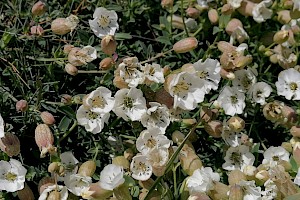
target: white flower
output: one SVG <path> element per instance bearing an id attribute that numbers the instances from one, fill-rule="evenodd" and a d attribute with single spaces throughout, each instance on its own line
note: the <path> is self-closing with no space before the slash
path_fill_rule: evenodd
<path id="1" fill-rule="evenodd" d="M 156 102 L 149 102 L 150 108 L 148 108 L 147 112 L 145 112 L 141 119 L 141 122 L 144 127 L 148 128 L 153 127 L 157 127 L 164 133 L 166 129 L 169 125 L 170 123 L 170 119 L 169 110 L 166 106 Z"/>
<path id="2" fill-rule="evenodd" d="M 71 30 L 72 33 L 74 31 L 77 26 L 79 22 L 79 20 L 77 16 L 76 15 L 72 15 L 72 13 L 70 16 L 66 18 L 66 21 L 67 25 Z"/>
<path id="3" fill-rule="evenodd" d="M 269 97 L 272 91 L 272 89 L 270 85 L 264 82 L 256 82 L 249 90 L 249 95 L 252 101 L 259 104 L 264 105 L 266 103 L 265 98 Z"/>
<path id="4" fill-rule="evenodd" d="M 53 185 L 49 186 L 43 191 L 38 200 L 46 200 L 48 199 L 48 195 L 53 191 L 56 191 L 60 193 L 60 200 L 67 200 L 68 196 L 68 191 L 67 187 L 59 185 Z"/>
<path id="5" fill-rule="evenodd" d="M 243 200 L 260 200 L 261 198 L 261 189 L 260 187 L 256 187 L 254 179 L 253 181 L 248 181 L 242 180 L 237 184 L 240 186 L 241 186 L 244 193 L 244 195 Z"/>
<path id="6" fill-rule="evenodd" d="M 116 31 L 119 27 L 118 22 L 117 24 L 118 17 L 115 11 L 110 11 L 105 8 L 101 7 L 98 8 L 97 7 L 93 15 L 94 20 L 89 20 L 89 23 L 92 30 L 96 36 L 101 38 L 107 35 L 114 35 Z"/>
<path id="7" fill-rule="evenodd" d="M 180 73 L 175 75 L 172 80 L 171 80 L 168 88 L 170 95 L 174 97 L 174 103 L 173 108 L 179 107 L 186 110 L 192 110 L 196 108 L 198 103 L 199 103 L 203 102 L 204 98 L 204 96 L 206 93 L 204 86 L 205 85 L 205 81 L 194 75 L 187 72 L 182 72 Z"/>
<path id="8" fill-rule="evenodd" d="M 75 174 L 77 172 L 78 168 L 78 164 L 79 162 L 75 157 L 72 152 L 68 151 L 70 152 L 65 152 L 60 154 L 61 163 L 64 167 L 64 177 L 58 176 L 58 181 L 63 181 L 68 180 L 71 174 Z"/>
<path id="9" fill-rule="evenodd" d="M 224 159 L 225 161 L 226 162 L 222 165 L 223 169 L 231 171 L 237 169 L 243 171 L 244 168 L 248 165 L 253 165 L 255 159 L 254 155 L 250 152 L 249 151 L 249 147 L 244 145 L 242 145 L 235 147 L 231 147 L 226 151 L 226 155 Z"/>
<path id="10" fill-rule="evenodd" d="M 169 150 L 166 148 L 161 148 L 155 147 L 149 151 L 148 155 L 146 155 L 148 160 L 152 167 L 153 171 L 154 174 L 157 175 L 155 172 L 155 169 L 160 174 L 164 172 L 165 168 L 166 165 L 169 159 Z"/>
<path id="11" fill-rule="evenodd" d="M 4 190 L 8 192 L 14 192 L 20 190 L 24 188 L 25 176 L 27 172 L 27 171 L 18 160 L 12 159 L 11 158 L 9 162 L 1 160 L 0 163 L 0 191 L 3 190 Z"/>
<path id="12" fill-rule="evenodd" d="M 273 12 L 272 10 L 267 8 L 273 4 L 272 0 L 263 0 L 263 1 L 255 5 L 252 12 L 253 18 L 256 22 L 260 23 L 266 21 L 266 20 L 271 18 Z"/>
<path id="13" fill-rule="evenodd" d="M 262 200 L 271 200 L 276 199 L 277 195 L 278 189 L 275 183 L 270 179 L 268 179 L 264 184 L 265 190 L 261 192 L 262 196 Z"/>
<path id="14" fill-rule="evenodd" d="M 132 161 L 130 165 L 130 169 L 132 173 L 131 177 L 137 180 L 145 181 L 147 180 L 151 177 L 152 173 L 152 167 L 148 160 L 146 156 L 142 155 L 137 155 L 132 158 Z"/>
<path id="15" fill-rule="evenodd" d="M 107 123 L 110 115 L 109 113 L 99 113 L 93 112 L 89 109 L 87 108 L 83 105 L 81 105 L 77 111 L 76 117 L 79 125 L 81 125 L 85 127 L 86 131 L 91 132 L 94 134 L 101 132 L 101 131 L 104 127 L 104 123 Z"/>
<path id="16" fill-rule="evenodd" d="M 264 153 L 264 158 L 262 162 L 262 164 L 265 164 L 271 167 L 273 167 L 281 163 L 278 163 L 283 160 L 285 161 L 289 161 L 289 152 L 287 152 L 284 148 L 280 146 L 276 147 L 270 146 Z"/>
<path id="17" fill-rule="evenodd" d="M 299 187 L 300 185 L 300 168 L 299 166 L 297 174 L 294 180 L 294 183 L 298 185 Z"/>
<path id="18" fill-rule="evenodd" d="M 83 47 L 79 52 L 79 55 L 82 56 L 81 58 L 84 63 L 88 63 L 93 61 L 93 60 L 97 59 L 97 52 L 95 48 L 91 46 L 87 46 Z"/>
<path id="19" fill-rule="evenodd" d="M 160 131 L 160 129 L 153 127 L 154 128 L 150 128 L 141 132 L 139 137 L 137 138 L 136 145 L 137 150 L 143 154 L 143 155 L 147 155 L 152 149 L 157 148 L 164 148 L 168 149 L 170 147 L 171 143 L 169 139 Z"/>
<path id="20" fill-rule="evenodd" d="M 239 92 L 236 88 L 225 86 L 218 98 L 217 101 L 220 106 L 224 109 L 225 113 L 225 114 L 233 116 L 236 114 L 242 114 L 245 107 L 245 97 L 244 93 Z"/>
<path id="21" fill-rule="evenodd" d="M 163 72 L 163 68 L 158 64 L 152 63 L 154 64 L 150 64 L 146 63 L 144 67 L 142 67 L 142 72 L 143 70 L 145 80 L 144 80 L 147 85 L 148 82 L 153 83 L 151 82 L 160 83 L 164 83 L 165 81 Z"/>
<path id="22" fill-rule="evenodd" d="M 238 70 L 234 72 L 235 78 L 232 82 L 232 85 L 237 88 L 240 92 L 244 92 L 248 91 L 253 84 L 255 84 L 257 79 L 256 80 L 257 71 L 251 68 L 247 68 L 249 69 L 244 69 Z"/>
<path id="23" fill-rule="evenodd" d="M 194 171 L 192 176 L 188 177 L 187 182 L 187 187 L 189 191 L 190 195 L 195 193 L 202 192 L 207 192 L 210 190 L 214 189 L 214 186 L 213 181 L 218 181 L 220 180 L 220 176 L 218 173 L 214 173 L 211 167 L 202 167 L 199 169 L 197 169 Z"/>
<path id="24" fill-rule="evenodd" d="M 275 84 L 277 89 L 277 94 L 280 95 L 285 96 L 286 99 L 291 100 L 300 100 L 300 73 L 296 70 L 292 68 L 290 68 L 280 72 L 278 76 L 278 80 Z"/>
<path id="25" fill-rule="evenodd" d="M 204 85 L 206 93 L 208 93 L 211 89 L 216 90 L 218 89 L 218 85 L 221 79 L 220 72 L 221 69 L 219 61 L 215 59 L 211 59 L 209 58 L 204 61 L 200 60 L 193 64 L 193 66 L 196 72 L 196 75 L 200 77 L 201 79 L 205 80 L 205 85 Z"/>
<path id="26" fill-rule="evenodd" d="M 123 178 L 124 174 L 123 168 L 117 165 L 113 164 L 108 164 L 110 165 L 105 166 L 103 170 L 101 171 L 100 176 L 100 187 L 106 190 L 112 190 L 123 184 L 125 181 L 124 176 Z"/>
<path id="27" fill-rule="evenodd" d="M 224 141 L 229 145 L 233 147 L 237 147 L 237 146 L 241 145 L 242 142 L 241 137 L 242 139 L 242 134 L 240 133 L 236 133 L 230 130 L 228 126 L 223 126 L 222 135 L 221 135 Z"/>
<path id="28" fill-rule="evenodd" d="M 122 117 L 125 121 L 131 120 L 132 121 L 136 121 L 140 120 L 142 116 L 146 111 L 147 110 L 146 105 L 146 101 L 141 90 L 136 88 L 126 89 L 128 88 L 125 88 L 118 90 L 115 95 L 115 104 L 113 110 L 116 114 L 118 117 Z"/>
<path id="29" fill-rule="evenodd" d="M 295 10 L 300 11 L 300 0 L 292 0 L 293 2 L 293 10 Z"/>
<path id="30" fill-rule="evenodd" d="M 0 113 L 0 138 L 4 137 L 5 133 L 4 135 L 4 121 Z"/>
<path id="31" fill-rule="evenodd" d="M 238 26 L 233 32 L 230 36 L 230 42 L 231 44 L 235 43 L 236 39 L 239 43 L 245 42 L 243 41 L 250 38 L 249 37 L 247 33 L 242 27 Z"/>
<path id="32" fill-rule="evenodd" d="M 125 58 L 122 63 L 120 63 L 117 70 L 119 70 L 120 76 L 127 84 L 128 82 L 128 86 L 132 88 L 133 87 L 137 87 L 138 84 L 142 84 L 144 81 L 145 77 L 143 73 L 139 70 L 142 68 L 142 65 L 141 65 L 136 57 L 128 57 L 130 58 Z"/>
<path id="33" fill-rule="evenodd" d="M 92 112 L 101 113 L 108 113 L 113 109 L 114 103 L 114 99 L 115 98 L 111 97 L 111 91 L 108 89 L 104 87 L 98 87 L 98 88 L 90 93 L 87 97 L 84 102 L 84 105 L 88 106 Z"/>
<path id="34" fill-rule="evenodd" d="M 72 174 L 65 182 L 65 184 L 70 192 L 71 192 L 77 196 L 82 196 L 82 195 L 92 182 L 92 181 L 91 177 L 86 176 L 82 176 L 78 174 Z"/>
<path id="35" fill-rule="evenodd" d="M 241 5 L 242 0 L 227 0 L 227 3 L 233 7 L 235 9 L 239 8 Z"/>

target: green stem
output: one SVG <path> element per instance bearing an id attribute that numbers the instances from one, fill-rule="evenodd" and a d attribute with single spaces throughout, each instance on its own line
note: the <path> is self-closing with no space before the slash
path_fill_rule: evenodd
<path id="1" fill-rule="evenodd" d="M 74 121 L 74 122 L 71 128 L 66 132 L 65 133 L 59 140 L 59 143 L 65 139 L 76 127 L 78 125 L 77 121 Z"/>
<path id="2" fill-rule="evenodd" d="M 183 0 L 181 0 L 181 15 L 183 23 L 186 36 L 189 37 L 189 34 L 185 23 L 184 14 L 183 15 L 184 11 L 183 4 Z"/>
<path id="3" fill-rule="evenodd" d="M 90 70 L 88 71 L 82 70 L 78 70 L 78 73 L 85 74 L 94 74 L 92 73 L 96 74 L 94 73 L 101 73 L 99 74 L 110 72 L 108 70 L 106 71 Z"/>

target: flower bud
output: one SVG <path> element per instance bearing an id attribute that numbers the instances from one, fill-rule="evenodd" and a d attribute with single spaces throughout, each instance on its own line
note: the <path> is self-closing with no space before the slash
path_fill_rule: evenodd
<path id="1" fill-rule="evenodd" d="M 46 11 L 46 6 L 44 2 L 40 1 L 39 1 L 33 5 L 32 10 L 32 14 L 35 16 L 39 16 L 43 15 Z"/>
<path id="2" fill-rule="evenodd" d="M 210 135 L 215 138 L 220 138 L 222 133 L 223 127 L 223 123 L 221 121 L 217 120 L 214 120 L 210 121 L 204 125 L 204 130 Z"/>
<path id="3" fill-rule="evenodd" d="M 61 164 L 58 162 L 53 162 L 49 164 L 48 168 L 48 172 L 52 173 L 56 173 L 59 172 Z"/>
<path id="4" fill-rule="evenodd" d="M 18 102 L 17 100 L 16 107 L 16 111 L 21 112 L 25 112 L 28 108 L 28 104 L 26 100 L 19 100 Z"/>
<path id="5" fill-rule="evenodd" d="M 173 45 L 173 50 L 177 53 L 185 53 L 193 50 L 198 46 L 198 42 L 196 38 L 194 37 L 190 37 L 183 39 L 177 42 Z"/>
<path id="6" fill-rule="evenodd" d="M 76 47 L 75 47 L 73 48 L 72 48 L 68 55 L 68 60 L 70 63 L 72 65 L 76 67 L 79 66 L 81 66 L 87 63 L 82 59 L 82 56 L 83 56 L 80 48 Z M 70 73 L 69 73 L 66 68 L 66 70 L 69 74 L 73 75 L 74 73 L 76 76 L 78 71 L 77 68 L 75 69 L 71 68 L 71 66 L 68 66 L 72 69 L 70 69 Z"/>
<path id="7" fill-rule="evenodd" d="M 184 144 L 184 145 L 180 152 L 179 157 L 182 168 L 187 174 L 191 176 L 195 170 L 200 168 L 203 166 L 202 162 L 199 157 L 198 157 L 193 149 L 186 144 Z"/>
<path id="8" fill-rule="evenodd" d="M 281 119 L 282 109 L 283 106 L 278 102 L 276 101 L 268 103 L 264 106 L 263 110 L 263 114 L 265 117 L 267 119 L 273 122 L 279 121 Z"/>
<path id="9" fill-rule="evenodd" d="M 300 126 L 296 125 L 295 125 L 291 127 L 290 131 L 291 135 L 293 135 L 295 137 L 300 137 Z"/>
<path id="10" fill-rule="evenodd" d="M 202 122 L 207 122 L 211 121 L 213 117 L 215 114 L 210 108 L 206 107 L 201 107 L 200 114 L 200 118 Z"/>
<path id="11" fill-rule="evenodd" d="M 17 136 L 11 133 L 6 133 L 4 137 L 0 138 L 0 149 L 4 152 L 9 156 L 11 157 L 13 156 L 17 156 L 20 152 L 20 142 Z"/>
<path id="12" fill-rule="evenodd" d="M 164 8 L 169 8 L 173 7 L 174 0 L 161 0 L 161 6 Z"/>
<path id="13" fill-rule="evenodd" d="M 238 183 L 242 180 L 247 180 L 246 176 L 242 171 L 238 170 L 234 170 L 230 172 L 228 176 L 228 179 L 229 185 L 234 185 Z"/>
<path id="14" fill-rule="evenodd" d="M 40 195 L 47 187 L 55 184 L 55 182 L 54 178 L 50 177 L 44 177 L 39 181 L 38 188 L 38 189 Z"/>
<path id="15" fill-rule="evenodd" d="M 112 67 L 114 62 L 112 58 L 110 57 L 106 57 L 108 58 L 104 58 L 101 62 L 100 61 L 99 68 L 104 70 L 108 70 Z"/>
<path id="16" fill-rule="evenodd" d="M 112 164 L 114 164 L 122 167 L 123 169 L 128 170 L 130 165 L 129 161 L 123 156 L 118 156 L 114 158 L 113 157 Z"/>
<path id="17" fill-rule="evenodd" d="M 290 128 L 297 122 L 297 114 L 295 110 L 291 107 L 284 105 L 282 108 L 282 115 L 283 119 L 281 123 L 284 126 Z"/>
<path id="18" fill-rule="evenodd" d="M 62 94 L 61 97 L 61 103 L 66 104 L 64 105 L 68 105 L 72 103 L 72 96 L 67 94 Z"/>
<path id="19" fill-rule="evenodd" d="M 226 29 L 226 31 L 230 36 L 238 27 L 243 28 L 243 24 L 242 23 L 239 19 L 234 18 L 230 20 L 227 25 L 225 31 Z"/>
<path id="20" fill-rule="evenodd" d="M 90 195 L 90 196 L 95 199 L 99 199 L 102 200 L 106 199 L 111 196 L 112 196 L 113 192 L 113 191 L 106 190 L 100 187 L 99 181 L 98 183 L 94 183 L 90 184 L 89 192 L 90 191 L 94 192 Z"/>
<path id="21" fill-rule="evenodd" d="M 223 13 L 221 14 L 227 15 L 231 15 L 232 14 L 234 10 L 232 6 L 229 4 L 224 4 L 221 11 Z"/>
<path id="22" fill-rule="evenodd" d="M 17 191 L 17 195 L 20 200 L 33 200 L 35 199 L 32 191 L 28 185 L 27 184 L 26 182 L 24 185 L 24 188 L 20 190 Z"/>
<path id="23" fill-rule="evenodd" d="M 148 195 L 148 199 L 151 200 L 161 200 L 161 194 L 162 196 L 161 192 L 160 192 L 156 190 L 155 190 L 150 194 Z M 148 194 L 148 190 L 146 189 L 142 189 L 139 195 L 139 200 L 144 200 L 147 194 Z"/>
<path id="24" fill-rule="evenodd" d="M 116 41 L 114 37 L 110 35 L 108 35 L 104 37 L 101 41 L 101 48 L 104 53 L 110 56 L 111 55 L 116 52 L 117 45 Z"/>
<path id="25" fill-rule="evenodd" d="M 132 196 L 130 195 L 129 188 L 127 185 L 123 184 L 113 190 L 114 196 L 115 196 L 117 200 L 121 199 L 124 200 L 132 200 Z"/>
<path id="26" fill-rule="evenodd" d="M 151 178 L 147 179 L 149 180 L 143 181 L 139 181 L 139 183 L 140 187 L 141 187 L 148 190 L 153 186 L 154 182 L 155 181 Z"/>
<path id="27" fill-rule="evenodd" d="M 226 185 L 220 182 L 215 182 L 214 190 L 211 191 L 211 195 L 212 199 L 219 200 L 224 199 L 228 199 L 228 197 L 229 187 Z"/>
<path id="28" fill-rule="evenodd" d="M 203 193 L 192 193 L 187 200 L 211 200 L 210 197 Z"/>
<path id="29" fill-rule="evenodd" d="M 65 70 L 66 72 L 71 75 L 74 76 L 78 74 L 78 69 L 74 66 L 72 64 L 68 63 L 67 65 L 66 63 Z"/>
<path id="30" fill-rule="evenodd" d="M 300 17 L 300 11 L 296 9 L 294 10 L 290 10 L 290 13 L 291 19 L 299 19 Z"/>
<path id="31" fill-rule="evenodd" d="M 209 20 L 213 25 L 218 23 L 219 19 L 219 17 L 218 13 L 216 9 L 210 9 L 208 12 L 208 16 Z"/>
<path id="32" fill-rule="evenodd" d="M 113 82 L 114 86 L 120 89 L 124 88 L 128 88 L 128 83 L 126 83 L 120 75 L 115 75 Z"/>
<path id="33" fill-rule="evenodd" d="M 278 11 L 277 14 L 278 15 L 277 20 L 282 24 L 288 24 L 291 20 L 290 11 L 288 10 L 280 10 L 282 11 Z"/>
<path id="34" fill-rule="evenodd" d="M 134 154 L 132 149 L 130 148 L 129 148 L 125 150 L 124 153 L 123 152 L 125 158 L 129 161 L 133 158 Z"/>
<path id="35" fill-rule="evenodd" d="M 71 27 L 68 24 L 68 22 L 66 18 L 58 18 L 53 21 L 52 21 L 51 25 L 51 29 L 53 33 L 59 35 L 63 35 L 69 33 L 71 31 Z"/>
<path id="36" fill-rule="evenodd" d="M 95 172 L 96 168 L 96 163 L 94 161 L 90 160 L 85 162 L 79 167 L 78 172 L 78 174 L 82 175 L 80 176 L 85 176 L 92 177 Z"/>
<path id="37" fill-rule="evenodd" d="M 178 144 L 182 143 L 183 139 L 184 141 L 185 135 L 179 131 L 174 131 L 172 134 L 172 141 L 177 144 Z"/>
<path id="38" fill-rule="evenodd" d="M 229 200 L 243 200 L 244 196 L 243 188 L 241 186 L 237 185 L 233 185 L 230 187 L 229 196 Z"/>
<path id="39" fill-rule="evenodd" d="M 50 113 L 46 111 L 43 112 L 42 113 L 41 111 L 40 116 L 44 124 L 51 125 L 53 125 L 55 123 L 55 119 L 53 115 Z"/>
<path id="40" fill-rule="evenodd" d="M 35 132 L 35 139 L 36 143 L 38 146 L 41 152 L 41 158 L 44 157 L 47 152 L 52 153 L 56 152 L 56 148 L 52 146 L 54 141 L 54 138 L 52 133 L 49 127 L 45 124 L 40 124 L 36 127 Z"/>
<path id="41" fill-rule="evenodd" d="M 192 7 L 188 7 L 190 8 L 187 8 L 186 13 L 187 16 L 193 18 L 193 19 L 197 19 L 200 15 L 200 11 L 197 9 Z"/>
<path id="42" fill-rule="evenodd" d="M 63 52 L 66 54 L 69 54 L 70 52 L 74 47 L 73 45 L 67 44 L 65 45 L 64 46 Z"/>
<path id="43" fill-rule="evenodd" d="M 276 32 L 273 38 L 274 43 L 279 44 L 281 44 L 287 41 L 289 37 L 289 31 L 285 30 L 278 30 L 280 31 Z"/>
<path id="44" fill-rule="evenodd" d="M 254 8 L 256 5 L 256 4 L 248 0 L 244 0 L 241 2 L 241 6 L 237 9 L 239 13 L 245 16 L 253 16 L 252 12 Z"/>
<path id="45" fill-rule="evenodd" d="M 37 26 L 32 26 L 30 30 L 32 35 L 40 36 L 44 35 L 44 29 L 39 25 Z"/>
<path id="46" fill-rule="evenodd" d="M 237 116 L 234 116 L 230 118 L 227 122 L 228 125 L 231 130 L 235 132 L 240 132 L 244 129 L 245 125 L 245 121 L 241 118 Z"/>
<path id="47" fill-rule="evenodd" d="M 290 153 L 293 151 L 293 147 L 291 143 L 289 142 L 283 142 L 281 145 L 282 147 Z"/>
<path id="48" fill-rule="evenodd" d="M 250 165 L 246 165 L 248 166 L 245 166 L 243 172 L 246 176 L 248 180 L 250 180 L 254 179 L 254 177 L 256 173 L 257 170 L 255 166 Z"/>

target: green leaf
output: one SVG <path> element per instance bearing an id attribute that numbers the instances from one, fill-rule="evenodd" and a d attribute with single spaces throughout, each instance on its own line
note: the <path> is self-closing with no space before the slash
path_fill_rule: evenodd
<path id="1" fill-rule="evenodd" d="M 160 36 L 156 38 L 157 41 L 164 44 L 171 45 L 172 45 L 170 41 L 169 37 L 164 36 Z"/>
<path id="2" fill-rule="evenodd" d="M 76 115 L 72 108 L 71 108 L 68 106 L 63 106 L 59 108 L 58 107 L 58 111 L 64 113 L 65 114 L 72 119 L 76 119 Z"/>
<path id="3" fill-rule="evenodd" d="M 224 15 L 222 14 L 219 19 L 219 27 L 222 29 L 226 27 L 231 18 L 231 15 Z"/>
<path id="4" fill-rule="evenodd" d="M 2 36 L 2 37 L 0 41 L 0 48 L 3 49 L 5 48 L 13 37 L 13 35 L 16 33 L 8 32 L 5 31 L 3 35 Z M 9 30 L 12 31 L 14 30 Z"/>
<path id="5" fill-rule="evenodd" d="M 132 39 L 132 36 L 128 33 L 116 33 L 115 36 L 116 40 L 119 40 Z"/>
<path id="6" fill-rule="evenodd" d="M 292 167 L 292 169 L 291 170 L 296 173 L 298 172 L 298 167 L 299 169 L 298 165 L 292 155 L 290 159 L 290 163 Z"/>
<path id="7" fill-rule="evenodd" d="M 65 132 L 67 131 L 70 124 L 72 120 L 68 117 L 66 116 L 64 116 L 61 120 L 58 126 L 58 127 L 61 132 Z"/>
<path id="8" fill-rule="evenodd" d="M 214 26 L 213 29 L 213 35 L 215 35 L 217 33 L 222 31 L 222 29 L 218 28 L 220 27 Z"/>

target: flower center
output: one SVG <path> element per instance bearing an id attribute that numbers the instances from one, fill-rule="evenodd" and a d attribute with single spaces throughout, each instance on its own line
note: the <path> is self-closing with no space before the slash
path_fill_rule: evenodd
<path id="1" fill-rule="evenodd" d="M 174 93 L 178 94 L 179 93 L 183 91 L 187 91 L 189 90 L 189 86 L 190 86 L 192 85 L 185 82 L 186 81 L 182 81 L 178 83 L 176 83 L 178 84 L 174 86 Z"/>
<path id="2" fill-rule="evenodd" d="M 126 106 L 124 107 L 131 108 L 133 107 L 133 99 L 127 96 L 124 98 L 124 100 L 123 104 Z"/>
<path id="3" fill-rule="evenodd" d="M 208 76 L 208 72 L 204 71 L 200 71 L 196 74 L 202 79 L 204 79 Z"/>
<path id="4" fill-rule="evenodd" d="M 251 86 L 251 79 L 249 79 L 249 78 L 245 76 L 242 80 L 241 83 L 243 86 L 243 87 L 247 89 L 249 86 L 250 84 Z"/>
<path id="5" fill-rule="evenodd" d="M 13 181 L 16 180 L 17 176 L 16 174 L 9 172 L 6 174 L 5 175 L 5 179 L 9 181 Z"/>
<path id="6" fill-rule="evenodd" d="M 230 96 L 231 102 L 232 104 L 236 104 L 238 101 L 236 96 Z"/>
<path id="7" fill-rule="evenodd" d="M 293 82 L 289 84 L 290 88 L 292 91 L 296 91 L 298 87 L 298 85 L 294 82 Z"/>
<path id="8" fill-rule="evenodd" d="M 98 118 L 98 114 L 91 111 L 89 111 L 87 115 L 89 119 L 94 119 Z"/>
<path id="9" fill-rule="evenodd" d="M 230 158 L 230 160 L 231 160 L 236 164 L 241 164 L 242 160 L 241 159 L 241 154 L 236 152 L 233 152 Z"/>
<path id="10" fill-rule="evenodd" d="M 93 107 L 97 107 L 104 108 L 106 103 L 104 99 L 102 99 L 104 98 L 100 96 L 96 96 L 93 100 L 92 98 L 92 105 Z"/>
<path id="11" fill-rule="evenodd" d="M 154 148 L 156 145 L 156 140 L 152 138 L 152 135 L 151 138 L 148 139 L 146 143 L 146 146 L 150 148 Z"/>
<path id="12" fill-rule="evenodd" d="M 110 22 L 110 20 L 108 16 L 105 16 L 101 15 L 98 21 L 98 25 L 102 27 L 103 28 L 105 28 L 109 26 Z"/>
<path id="13" fill-rule="evenodd" d="M 280 160 L 279 156 L 274 156 L 271 158 L 275 161 L 279 161 Z"/>

